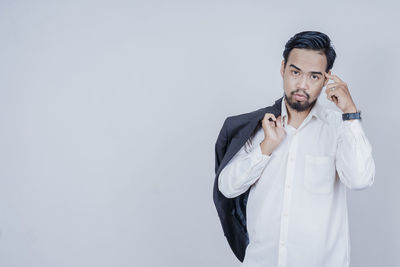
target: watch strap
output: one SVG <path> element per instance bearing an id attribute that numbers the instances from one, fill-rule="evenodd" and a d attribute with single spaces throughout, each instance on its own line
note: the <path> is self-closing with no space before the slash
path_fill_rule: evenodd
<path id="1" fill-rule="evenodd" d="M 348 120 L 357 119 L 361 120 L 361 111 L 357 111 L 359 112 L 351 113 L 343 113 L 342 115 L 342 119 L 343 121 Z"/>

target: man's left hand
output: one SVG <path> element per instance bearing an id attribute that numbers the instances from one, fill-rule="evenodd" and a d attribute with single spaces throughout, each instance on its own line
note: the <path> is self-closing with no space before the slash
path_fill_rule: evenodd
<path id="1" fill-rule="evenodd" d="M 328 100 L 329 100 L 335 103 L 337 107 L 341 109 L 343 113 L 352 113 L 357 112 L 357 110 L 356 106 L 353 101 L 346 83 L 342 80 L 336 75 L 331 75 L 325 72 L 325 76 L 329 79 L 333 80 L 335 82 L 326 85 L 326 89 L 325 91 L 327 95 Z M 333 90 L 331 89 L 334 88 Z"/>

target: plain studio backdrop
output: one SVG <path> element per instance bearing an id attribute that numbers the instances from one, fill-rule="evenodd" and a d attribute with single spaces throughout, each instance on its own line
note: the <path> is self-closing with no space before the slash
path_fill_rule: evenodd
<path id="1" fill-rule="evenodd" d="M 304 1 L 295 3 L 270 1 L 11 1 L 1 0 L 0 8 L 0 267 L 136 266 L 141 267 L 224 267 L 241 265 L 231 251 L 225 238 L 212 199 L 214 176 L 214 144 L 226 116 L 248 112 L 268 106 L 283 95 L 282 80 L 279 71 L 284 46 L 287 40 L 296 33 L 305 30 L 322 31 L 331 37 L 337 56 L 332 72 L 347 82 L 353 99 L 363 116 L 362 125 L 372 145 L 376 168 L 375 184 L 365 191 L 348 191 L 351 238 L 351 258 L 353 267 L 400 266 L 400 223 L 399 164 L 395 157 L 400 149 L 398 139 L 399 123 L 397 107 L 399 100 L 399 4 L 383 1 L 372 2 Z M 323 89 L 320 98 L 329 108 L 338 108 L 327 100 Z"/>

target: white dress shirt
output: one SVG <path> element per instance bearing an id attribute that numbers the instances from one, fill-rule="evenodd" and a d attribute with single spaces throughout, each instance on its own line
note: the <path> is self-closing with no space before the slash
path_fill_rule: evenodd
<path id="1" fill-rule="evenodd" d="M 342 112 L 325 108 L 318 100 L 306 118 L 297 129 L 287 123 L 288 117 L 284 98 L 283 97 L 281 117 L 286 136 L 270 156 L 262 154 L 260 144 L 264 138 L 263 127 L 255 134 L 249 154 L 245 151 L 243 146 L 226 165 L 219 175 L 218 186 L 222 194 L 229 198 L 238 196 L 251 187 L 246 207 L 249 242 L 241 267 L 348 267 L 350 263 L 350 241 L 346 194 L 346 187 L 353 190 L 361 190 L 369 187 L 374 183 L 375 169 L 371 146 L 362 128 L 360 120 L 342 121 Z"/>

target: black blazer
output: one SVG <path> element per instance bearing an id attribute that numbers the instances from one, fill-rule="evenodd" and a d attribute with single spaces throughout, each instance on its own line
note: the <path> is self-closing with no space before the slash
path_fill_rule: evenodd
<path id="1" fill-rule="evenodd" d="M 229 161 L 240 149 L 246 142 L 255 130 L 260 127 L 265 113 L 273 113 L 277 118 L 281 113 L 281 104 L 283 97 L 279 98 L 281 99 L 276 100 L 274 105 L 263 108 L 247 113 L 227 117 L 224 122 L 217 139 L 215 146 L 215 171 L 216 175 L 214 183 L 213 194 L 213 198 L 224 233 L 232 250 L 239 261 L 243 262 L 246 248 L 249 242 L 249 239 L 246 224 L 246 205 L 250 188 L 245 192 L 234 198 L 227 198 L 218 190 L 218 177 L 220 173 Z"/>

